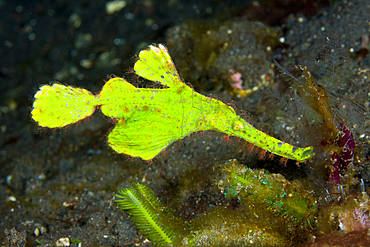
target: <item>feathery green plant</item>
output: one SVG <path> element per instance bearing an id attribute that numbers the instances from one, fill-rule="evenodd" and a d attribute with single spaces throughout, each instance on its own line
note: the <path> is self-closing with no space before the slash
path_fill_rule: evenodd
<path id="1" fill-rule="evenodd" d="M 117 206 L 117 207 L 125 212 L 140 234 L 141 234 L 158 246 L 169 246 L 174 240 L 175 229 L 178 228 L 178 224 L 183 223 L 181 218 L 175 217 L 172 212 L 160 202 L 158 198 L 156 198 L 152 190 L 147 188 L 145 184 L 134 183 L 131 187 L 119 190 L 115 195 L 118 199 L 113 201 Z"/>

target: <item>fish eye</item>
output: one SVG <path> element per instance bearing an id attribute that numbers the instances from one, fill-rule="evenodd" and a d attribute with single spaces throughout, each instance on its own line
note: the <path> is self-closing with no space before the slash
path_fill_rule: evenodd
<path id="1" fill-rule="evenodd" d="M 233 125 L 233 129 L 235 130 L 239 130 L 244 129 L 244 124 L 240 121 L 235 121 Z"/>

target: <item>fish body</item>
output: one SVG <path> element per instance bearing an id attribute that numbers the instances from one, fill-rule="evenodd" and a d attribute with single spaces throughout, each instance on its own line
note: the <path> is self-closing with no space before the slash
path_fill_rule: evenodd
<path id="1" fill-rule="evenodd" d="M 187 136 L 194 132 L 212 130 L 239 137 L 255 145 L 275 154 L 302 162 L 310 158 L 314 155 L 312 147 L 300 148 L 281 141 L 270 136 L 257 129 L 236 114 L 233 108 L 218 100 L 199 94 L 183 82 L 177 71 L 165 46 L 161 45 L 156 46 L 152 45 L 139 53 L 139 60 L 135 63 L 134 70 L 137 75 L 160 84 L 164 87 L 159 89 L 151 88 L 137 88 L 123 78 L 117 77 L 112 78 L 106 82 L 100 93 L 95 95 L 87 90 L 64 85 L 57 83 L 42 86 L 36 94 L 31 114 L 33 119 L 42 127 L 54 128 L 63 127 L 81 120 L 91 115 L 97 107 L 107 116 L 116 120 L 116 125 L 108 137 L 108 144 L 117 152 L 148 160 L 153 158 L 170 144 Z"/>

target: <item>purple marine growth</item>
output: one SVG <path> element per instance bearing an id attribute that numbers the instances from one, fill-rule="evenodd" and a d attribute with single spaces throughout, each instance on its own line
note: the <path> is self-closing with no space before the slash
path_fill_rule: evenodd
<path id="1" fill-rule="evenodd" d="M 304 125 L 306 143 L 313 146 L 317 153 L 323 153 L 319 155 L 313 165 L 313 170 L 317 173 L 323 172 L 327 180 L 332 184 L 337 184 L 347 182 L 352 179 L 347 180 L 346 175 L 350 173 L 349 167 L 353 164 L 356 145 L 354 137 L 351 130 L 348 126 L 352 126 L 349 119 L 345 118 L 346 113 L 340 112 L 338 105 L 342 104 L 341 110 L 349 108 L 341 101 L 356 108 L 355 112 L 362 115 L 365 110 L 361 105 L 357 104 L 351 100 L 335 94 L 328 93 L 324 87 L 315 83 L 313 77 L 306 66 L 295 66 L 302 73 L 300 77 L 296 77 L 275 62 L 275 64 L 285 80 L 289 82 L 291 87 L 295 93 L 290 99 L 295 107 L 296 112 L 300 114 L 306 122 Z M 328 37 L 324 48 L 325 52 L 322 57 L 321 63 L 325 70 L 325 76 L 322 80 L 328 84 L 336 83 L 337 69 L 346 61 L 341 58 L 342 50 L 336 40 Z"/>
<path id="2" fill-rule="evenodd" d="M 349 165 L 353 164 L 354 158 L 354 150 L 356 146 L 352 132 L 342 123 L 339 126 L 341 136 L 338 140 L 337 142 L 338 146 L 342 148 L 340 153 L 334 152 L 334 153 L 331 158 L 332 166 L 333 170 L 331 171 L 330 180 L 331 181 L 335 183 L 340 183 L 340 176 L 344 174 L 342 173 L 347 169 Z"/>

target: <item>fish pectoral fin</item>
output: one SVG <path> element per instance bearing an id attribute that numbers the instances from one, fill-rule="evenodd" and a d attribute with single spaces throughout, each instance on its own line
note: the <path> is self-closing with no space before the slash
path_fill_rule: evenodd
<path id="1" fill-rule="evenodd" d="M 168 123 L 169 119 L 163 118 L 162 120 L 157 118 L 157 121 L 146 120 L 142 118 L 138 119 L 131 118 L 128 120 L 120 120 L 108 136 L 108 142 L 112 149 L 119 153 L 123 153 L 135 157 L 139 157 L 145 160 L 150 160 L 156 156 L 165 148 L 172 143 L 180 138 L 176 137 L 175 133 L 167 127 L 172 123 Z"/>

